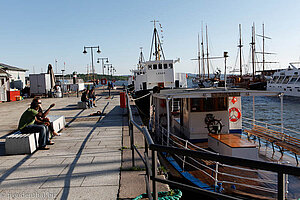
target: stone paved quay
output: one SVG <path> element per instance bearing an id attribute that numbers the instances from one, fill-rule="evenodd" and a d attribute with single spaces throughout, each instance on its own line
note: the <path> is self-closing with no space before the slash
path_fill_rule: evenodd
<path id="1" fill-rule="evenodd" d="M 124 136 L 128 140 L 128 133 L 126 114 L 126 110 L 120 107 L 119 91 L 113 91 L 111 99 L 107 99 L 107 93 L 100 90 L 96 90 L 97 96 L 97 107 L 92 109 L 77 109 L 77 102 L 80 101 L 80 97 L 71 97 L 42 99 L 42 106 L 45 110 L 52 103 L 57 104 L 51 111 L 49 115 L 65 115 L 68 127 L 61 131 L 61 136 L 56 137 L 52 140 L 56 143 L 50 147 L 50 150 L 46 151 L 40 150 L 30 155 L 5 155 L 5 151 L 4 146 L 5 138 L 12 130 L 16 129 L 20 116 L 29 106 L 31 99 L 15 102 L 0 103 L 0 199 L 104 199 L 130 199 L 140 194 L 145 192 L 144 173 L 146 172 L 124 171 L 124 177 L 121 169 L 130 168 L 130 163 L 129 150 L 121 151 L 123 144 Z M 107 114 L 102 116 L 89 116 L 99 110 Z M 135 141 L 141 143 L 140 146 L 143 146 L 143 139 Z M 137 164 L 141 162 L 137 158 Z M 125 158 L 121 159 L 124 153 Z M 125 141 L 127 146 L 129 142 Z M 138 134 L 136 130 L 134 134 Z"/>

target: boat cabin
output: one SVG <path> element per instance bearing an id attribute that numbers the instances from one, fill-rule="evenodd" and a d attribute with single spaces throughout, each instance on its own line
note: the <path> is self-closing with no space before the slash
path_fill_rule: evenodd
<path id="1" fill-rule="evenodd" d="M 182 133 L 189 140 L 207 140 L 209 133 L 225 134 L 228 133 L 241 133 L 242 129 L 242 125 L 241 121 L 242 117 L 241 112 L 241 97 L 239 92 L 224 92 L 224 90 L 205 88 L 201 89 L 187 89 L 165 90 L 160 93 L 154 95 L 153 104 L 156 105 L 156 113 L 158 113 L 156 117 L 157 121 L 161 120 L 161 124 L 164 124 L 165 119 L 163 119 L 167 113 L 166 105 L 166 101 L 169 101 L 170 107 L 172 107 L 171 113 L 172 112 L 170 124 L 172 128 Z M 170 100 L 166 99 L 156 98 L 157 96 L 169 96 Z M 170 97 L 170 92 L 174 94 L 174 98 Z M 177 108 L 171 105 L 177 103 Z M 177 109 L 177 114 L 173 111 Z"/>
<path id="2" fill-rule="evenodd" d="M 246 140 L 241 137 L 242 127 L 241 96 L 264 96 L 264 91 L 251 91 L 236 89 L 224 90 L 224 88 L 199 88 L 195 89 L 183 89 L 161 90 L 160 93 L 152 94 L 152 102 L 151 111 L 155 132 L 162 132 L 162 130 L 166 131 L 169 139 L 171 133 L 193 143 L 208 142 L 208 148 L 209 148 L 223 155 L 242 157 L 246 157 L 252 159 L 257 159 L 258 155 L 258 150 L 256 145 Z"/>
<path id="3" fill-rule="evenodd" d="M 153 89 L 156 86 L 163 88 L 171 88 L 175 87 L 174 76 L 174 71 L 173 67 L 174 61 L 172 60 L 157 60 L 153 61 L 148 61 L 141 63 L 141 66 L 139 70 L 134 70 L 135 78 L 135 86 L 134 90 L 136 91 Z"/>

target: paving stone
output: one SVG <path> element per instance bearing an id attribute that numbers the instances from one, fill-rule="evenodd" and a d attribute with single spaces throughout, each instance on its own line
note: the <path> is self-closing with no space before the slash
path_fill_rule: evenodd
<path id="1" fill-rule="evenodd" d="M 79 187 L 63 188 L 63 189 L 59 194 L 57 198 L 58 199 L 83 200 L 116 200 L 117 198 L 118 190 L 118 186 L 104 186 L 100 187 Z M 64 190 L 68 192 L 66 192 L 64 194 Z"/>
<path id="2" fill-rule="evenodd" d="M 15 188 L 19 189 L 23 188 L 30 189 L 37 189 L 41 187 L 47 179 L 49 177 L 44 174 L 43 176 L 39 177 L 40 176 L 34 177 L 19 177 L 13 178 L 9 177 L 9 178 L 2 181 L 1 184 L 1 188 L 4 189 L 15 189 Z"/>

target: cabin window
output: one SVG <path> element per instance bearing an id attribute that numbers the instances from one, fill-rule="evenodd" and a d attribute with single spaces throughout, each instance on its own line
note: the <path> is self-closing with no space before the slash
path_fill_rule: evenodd
<path id="1" fill-rule="evenodd" d="M 219 111 L 223 111 L 228 109 L 227 102 L 227 98 L 223 97 L 220 97 L 216 98 L 192 98 L 190 103 L 191 105 L 191 112 L 202 112 Z"/>
<path id="2" fill-rule="evenodd" d="M 279 85 L 281 83 L 284 78 L 284 76 L 280 76 L 280 77 L 277 82 Z"/>
<path id="3" fill-rule="evenodd" d="M 158 68 L 161 69 L 162 69 L 162 64 L 158 64 Z"/>
<path id="4" fill-rule="evenodd" d="M 283 82 L 283 84 L 287 84 L 290 79 L 291 76 L 286 76 L 286 77 Z"/>
<path id="5" fill-rule="evenodd" d="M 167 69 L 168 68 L 168 64 L 164 64 L 164 69 Z"/>
<path id="6" fill-rule="evenodd" d="M 173 68 L 173 64 L 171 62 L 169 65 L 169 68 L 173 69 L 171 68 Z"/>
<path id="7" fill-rule="evenodd" d="M 148 69 L 151 70 L 152 70 L 152 65 L 148 65 Z"/>
<path id="8" fill-rule="evenodd" d="M 270 82 L 274 83 L 278 80 L 279 76 L 275 76 L 273 79 L 274 80 Z"/>
<path id="9" fill-rule="evenodd" d="M 292 84 L 296 82 L 297 78 L 298 77 L 294 77 L 290 80 L 289 84 Z"/>
<path id="10" fill-rule="evenodd" d="M 156 70 L 157 68 L 157 64 L 153 64 L 153 69 Z"/>

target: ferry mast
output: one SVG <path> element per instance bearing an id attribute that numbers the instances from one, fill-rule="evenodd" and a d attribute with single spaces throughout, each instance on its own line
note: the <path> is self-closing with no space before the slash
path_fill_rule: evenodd
<path id="1" fill-rule="evenodd" d="M 160 41 L 158 32 L 156 28 L 156 23 L 160 21 L 154 20 L 152 21 L 150 21 L 154 23 L 154 30 L 152 39 L 152 43 L 150 52 L 150 56 L 149 61 L 151 61 L 152 55 L 155 56 L 155 60 L 161 60 L 161 59 L 165 60 L 165 58 L 162 46 Z"/>

